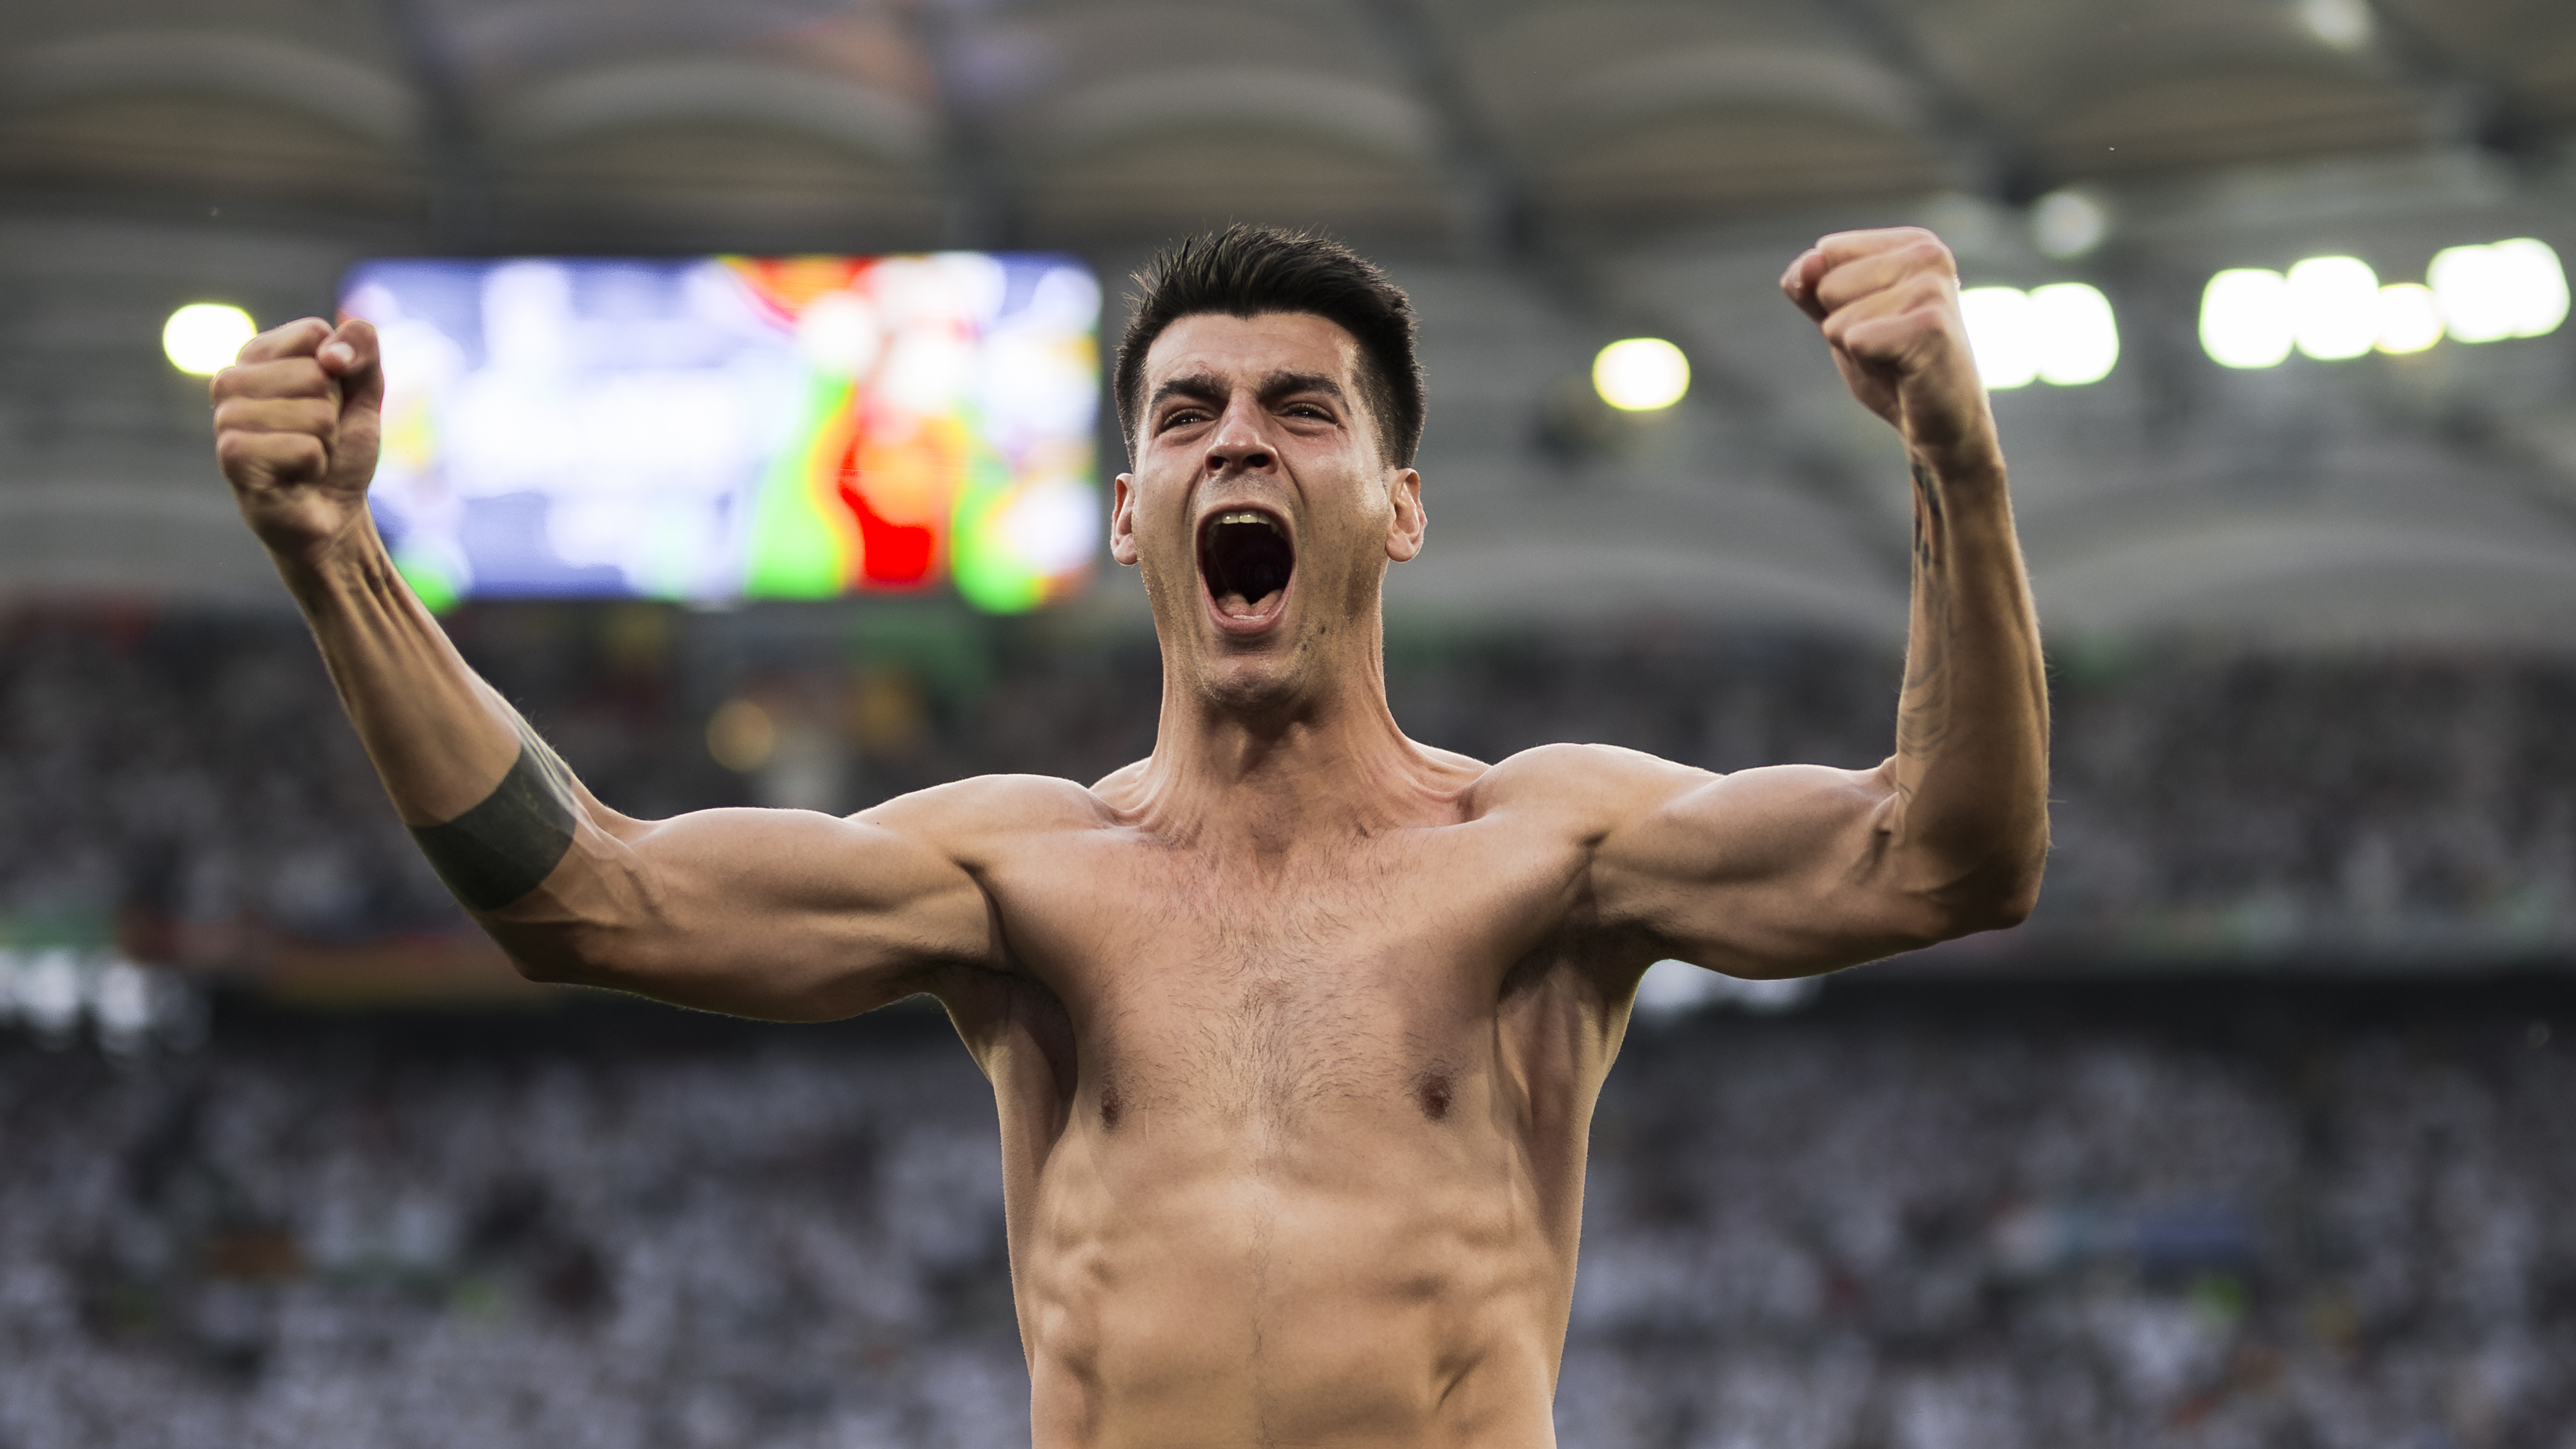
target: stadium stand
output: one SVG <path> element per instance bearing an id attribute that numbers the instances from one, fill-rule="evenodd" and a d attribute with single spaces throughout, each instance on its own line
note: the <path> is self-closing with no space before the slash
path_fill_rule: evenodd
<path id="1" fill-rule="evenodd" d="M 1977 950 L 2183 959 L 2491 966 L 2541 958 L 2576 944 L 2576 767 L 2557 724 L 2576 703 L 2576 667 L 2560 656 L 2509 651 L 2271 653 L 2174 647 L 2059 661 L 2056 856 L 2034 928 Z M 222 965 L 264 932 L 339 943 L 463 927 L 391 816 L 301 631 L 266 617 L 58 612 L 13 615 L 0 656 L 0 918 L 126 924 L 170 957 Z M 1156 693 L 1150 645 L 1037 646 L 1007 623 L 970 637 L 953 679 L 866 658 L 708 684 L 676 664 L 622 658 L 615 612 L 496 608 L 458 620 L 469 651 L 545 727 L 602 798 L 637 815 L 777 799 L 818 783 L 728 774 L 707 757 L 704 718 L 727 688 L 815 718 L 828 758 L 815 804 L 846 809 L 945 779 L 1009 769 L 1094 778 L 1150 749 Z M 1894 659 L 1828 639 L 1633 626 L 1609 637 L 1535 636 L 1395 648 L 1390 671 L 1397 715 L 1424 741 L 1491 759 L 1552 739 L 1619 743 L 1718 770 L 1791 760 L 1867 767 L 1883 754 L 1892 716 Z"/>
<path id="2" fill-rule="evenodd" d="M 2060 661 L 2059 852 L 2032 944 L 1931 966 L 1862 968 L 1801 1014 L 1641 1018 L 1596 1123 L 1584 1256 L 1558 1412 L 1567 1444 L 1796 1448 L 2163 1444 L 2560 1449 L 2576 1398 L 2576 1235 L 2553 1207 L 2572 1190 L 2565 977 L 2478 972 L 2547 958 L 2569 939 L 2570 763 L 2552 744 L 2576 668 L 2540 657 L 2205 653 L 2179 649 Z M 105 1053 L 37 1029 L 36 950 L 13 949 L 16 1031 L 0 1035 L 0 1445 L 1006 1445 L 1026 1438 L 985 1090 L 935 1014 L 909 1007 L 834 1028 L 766 1028 L 595 1000 L 530 1012 L 316 1017 L 226 990 L 214 1026 L 114 1038 L 102 974 L 86 1006 Z M 288 945 L 360 968 L 367 941 L 460 928 L 390 816 L 298 630 L 271 617 L 56 610 L 12 615 L 0 659 L 7 770 L 0 897 L 18 939 L 90 933 L 159 978 L 257 987 L 261 959 Z M 1396 710 L 1424 738 L 1488 756 L 1558 737 L 1625 743 L 1722 769 L 1788 758 L 1869 764 L 1889 710 L 1895 661 L 1850 644 L 1635 628 L 1609 641 L 1534 637 L 1394 648 Z M 981 637 L 980 664 L 944 681 L 879 662 L 728 682 L 737 696 L 828 705 L 845 806 L 974 769 L 1105 770 L 1150 743 L 1154 659 L 1130 646 L 1030 648 L 1006 627 Z M 609 798 L 645 811 L 755 800 L 776 786 L 711 764 L 685 635 L 742 622 L 667 617 L 658 665 L 604 612 L 469 610 L 457 632 Z"/>

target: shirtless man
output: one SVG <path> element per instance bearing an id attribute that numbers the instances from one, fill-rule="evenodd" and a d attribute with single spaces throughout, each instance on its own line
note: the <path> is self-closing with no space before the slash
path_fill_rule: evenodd
<path id="1" fill-rule="evenodd" d="M 847 817 L 739 808 L 636 821 L 597 802 L 457 654 L 390 564 L 365 507 L 378 442 L 376 341 L 365 323 L 303 320 L 262 335 L 213 384 L 219 455 L 246 517 L 309 619 L 356 728 L 430 860 L 526 974 L 763 1018 L 823 1021 L 926 992 L 941 1001 L 998 1098 L 1012 1271 L 1039 1446 L 1551 1445 L 1551 1407 L 1574 1276 L 1588 1122 L 1646 965 L 1668 956 L 1748 978 L 1815 974 L 2025 917 L 2046 854 L 2044 677 L 1993 425 L 1966 345 L 1948 251 L 1918 229 L 1829 236 L 1790 265 L 1782 287 L 1819 324 L 1853 393 L 1901 431 L 1913 461 L 1917 542 L 1909 659 L 1891 759 L 1867 771 L 1790 765 L 1719 776 L 1610 746 L 1552 745 L 1491 765 L 1410 742 L 1388 712 L 1381 673 L 1380 591 L 1385 569 L 1422 549 L 1421 396 L 1409 305 L 1375 268 L 1333 244 L 1240 228 L 1161 259 L 1119 357 L 1117 399 L 1135 470 L 1115 482 L 1112 552 L 1143 571 L 1164 660 L 1155 751 L 1091 787 L 1042 777 L 975 778 Z"/>

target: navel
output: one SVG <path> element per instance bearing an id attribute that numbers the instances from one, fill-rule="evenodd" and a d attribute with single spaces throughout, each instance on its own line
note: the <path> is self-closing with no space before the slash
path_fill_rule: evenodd
<path id="1" fill-rule="evenodd" d="M 1099 1101 L 1099 1111 L 1103 1129 L 1114 1131 L 1119 1124 L 1123 1111 L 1123 1097 L 1115 1083 L 1104 1084 Z"/>
<path id="2" fill-rule="evenodd" d="M 1450 1076 L 1444 1072 L 1431 1071 L 1419 1078 L 1416 1085 L 1416 1096 L 1418 1104 L 1428 1120 L 1437 1122 L 1444 1119 L 1452 1101 L 1453 1085 Z"/>

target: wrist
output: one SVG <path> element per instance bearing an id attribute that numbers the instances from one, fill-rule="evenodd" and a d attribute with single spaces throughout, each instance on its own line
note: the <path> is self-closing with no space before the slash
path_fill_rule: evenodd
<path id="1" fill-rule="evenodd" d="M 361 510 L 348 525 L 333 535 L 288 546 L 270 546 L 271 561 L 293 596 L 310 612 L 355 594 L 381 594 L 389 584 L 399 586 L 399 576 L 368 514 Z"/>
<path id="2" fill-rule="evenodd" d="M 1971 374 L 1952 386 L 1926 390 L 1922 395 L 1906 398 L 1897 419 L 1898 429 L 1911 459 L 1924 465 L 1943 483 L 1989 477 L 2000 480 L 2003 472 L 2002 448 L 1985 389 Z"/>
<path id="3" fill-rule="evenodd" d="M 2000 448 L 1989 434 L 1983 437 L 1959 440 L 1936 446 L 1909 442 L 1908 456 L 1919 470 L 1930 474 L 1932 481 L 1946 493 L 1982 490 L 2002 491 L 2006 478 L 2006 467 Z"/>

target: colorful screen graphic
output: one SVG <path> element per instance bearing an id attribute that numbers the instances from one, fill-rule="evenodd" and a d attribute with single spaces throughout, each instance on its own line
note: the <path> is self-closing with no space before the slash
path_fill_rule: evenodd
<path id="1" fill-rule="evenodd" d="M 387 387 L 384 448 L 372 499 L 401 569 L 434 608 L 464 597 L 642 597 L 680 600 L 801 599 L 953 586 L 976 608 L 1020 612 L 1068 596 L 1087 576 L 1103 530 L 1092 434 L 1099 395 L 1097 282 L 1078 261 L 1045 255 L 950 253 L 913 256 L 688 259 L 377 260 L 354 267 L 343 282 L 341 309 L 381 329 Z"/>

